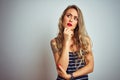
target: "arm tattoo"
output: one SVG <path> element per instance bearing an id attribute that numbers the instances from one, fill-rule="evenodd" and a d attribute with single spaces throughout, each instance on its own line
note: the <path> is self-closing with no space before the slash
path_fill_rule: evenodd
<path id="1" fill-rule="evenodd" d="M 52 40 L 51 43 L 51 48 L 53 52 L 54 53 L 58 52 L 58 50 L 55 40 Z"/>

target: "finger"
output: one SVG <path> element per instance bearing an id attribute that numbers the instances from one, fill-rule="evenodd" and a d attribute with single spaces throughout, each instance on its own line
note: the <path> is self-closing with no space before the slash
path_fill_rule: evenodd
<path id="1" fill-rule="evenodd" d="M 67 31 L 67 28 L 64 28 L 64 33 L 68 32 Z"/>
<path id="2" fill-rule="evenodd" d="M 63 29 L 68 32 L 69 31 L 70 33 L 71 29 L 67 28 Z"/>
<path id="3" fill-rule="evenodd" d="M 68 28 L 64 28 L 64 31 L 68 30 L 66 29 Z"/>
<path id="4" fill-rule="evenodd" d="M 73 36 L 73 34 L 70 35 Z"/>
<path id="5" fill-rule="evenodd" d="M 61 75 L 62 73 L 62 72 L 58 70 L 58 74 Z"/>
<path id="6" fill-rule="evenodd" d="M 69 35 L 73 36 L 74 32 L 73 34 L 73 31 L 69 31 Z"/>
<path id="7" fill-rule="evenodd" d="M 60 71 L 58 73 L 59 76 L 64 77 L 63 75 L 64 73 Z"/>
<path id="8" fill-rule="evenodd" d="M 71 36 L 75 35 L 74 34 L 73 30 L 71 33 Z"/>
<path id="9" fill-rule="evenodd" d="M 64 74 L 60 69 L 58 70 L 57 71 L 59 75 L 59 76 L 63 76 L 61 75 Z"/>
<path id="10" fill-rule="evenodd" d="M 58 66 L 60 70 L 64 73 L 67 73 L 65 71 L 60 64 Z"/>

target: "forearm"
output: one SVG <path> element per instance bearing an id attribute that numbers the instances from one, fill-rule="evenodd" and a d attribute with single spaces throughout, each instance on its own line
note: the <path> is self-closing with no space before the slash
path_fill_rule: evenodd
<path id="1" fill-rule="evenodd" d="M 89 52 L 86 56 L 85 54 L 85 59 L 86 65 L 82 68 L 78 69 L 77 71 L 73 73 L 73 76 L 76 77 L 88 74 L 89 73 L 93 72 L 94 66 L 94 59 L 93 55 L 90 44 L 88 47 L 88 50 Z"/>
<path id="2" fill-rule="evenodd" d="M 76 77 L 86 75 L 89 73 L 93 72 L 93 64 L 91 65 L 90 63 L 88 64 L 82 68 L 77 70 L 77 71 L 73 73 L 73 76 Z"/>
<path id="3" fill-rule="evenodd" d="M 66 72 L 69 62 L 69 47 L 65 44 L 63 47 L 63 49 L 60 57 L 58 61 L 58 64 L 60 64 Z"/>

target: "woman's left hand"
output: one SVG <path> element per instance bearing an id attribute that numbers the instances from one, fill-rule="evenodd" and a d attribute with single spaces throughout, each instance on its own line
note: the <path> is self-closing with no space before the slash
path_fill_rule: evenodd
<path id="1" fill-rule="evenodd" d="M 60 64 L 58 66 L 59 70 L 58 71 L 59 76 L 60 76 L 68 80 L 68 78 L 69 80 L 71 76 L 69 75 L 71 74 L 67 74 L 65 70 L 64 70 Z"/>

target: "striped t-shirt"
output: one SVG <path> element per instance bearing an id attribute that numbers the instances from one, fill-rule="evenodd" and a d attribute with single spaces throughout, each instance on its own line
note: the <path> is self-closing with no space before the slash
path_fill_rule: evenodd
<path id="1" fill-rule="evenodd" d="M 70 52 L 69 53 L 69 64 L 66 72 L 69 74 L 74 72 L 79 69 L 85 66 L 85 61 L 82 61 L 79 57 L 78 59 L 78 55 L 76 53 Z M 75 79 L 73 80 L 88 80 L 88 75 L 82 75 L 84 76 L 75 77 Z M 65 79 L 61 77 L 60 78 L 59 74 L 56 80 L 65 80 Z"/>

